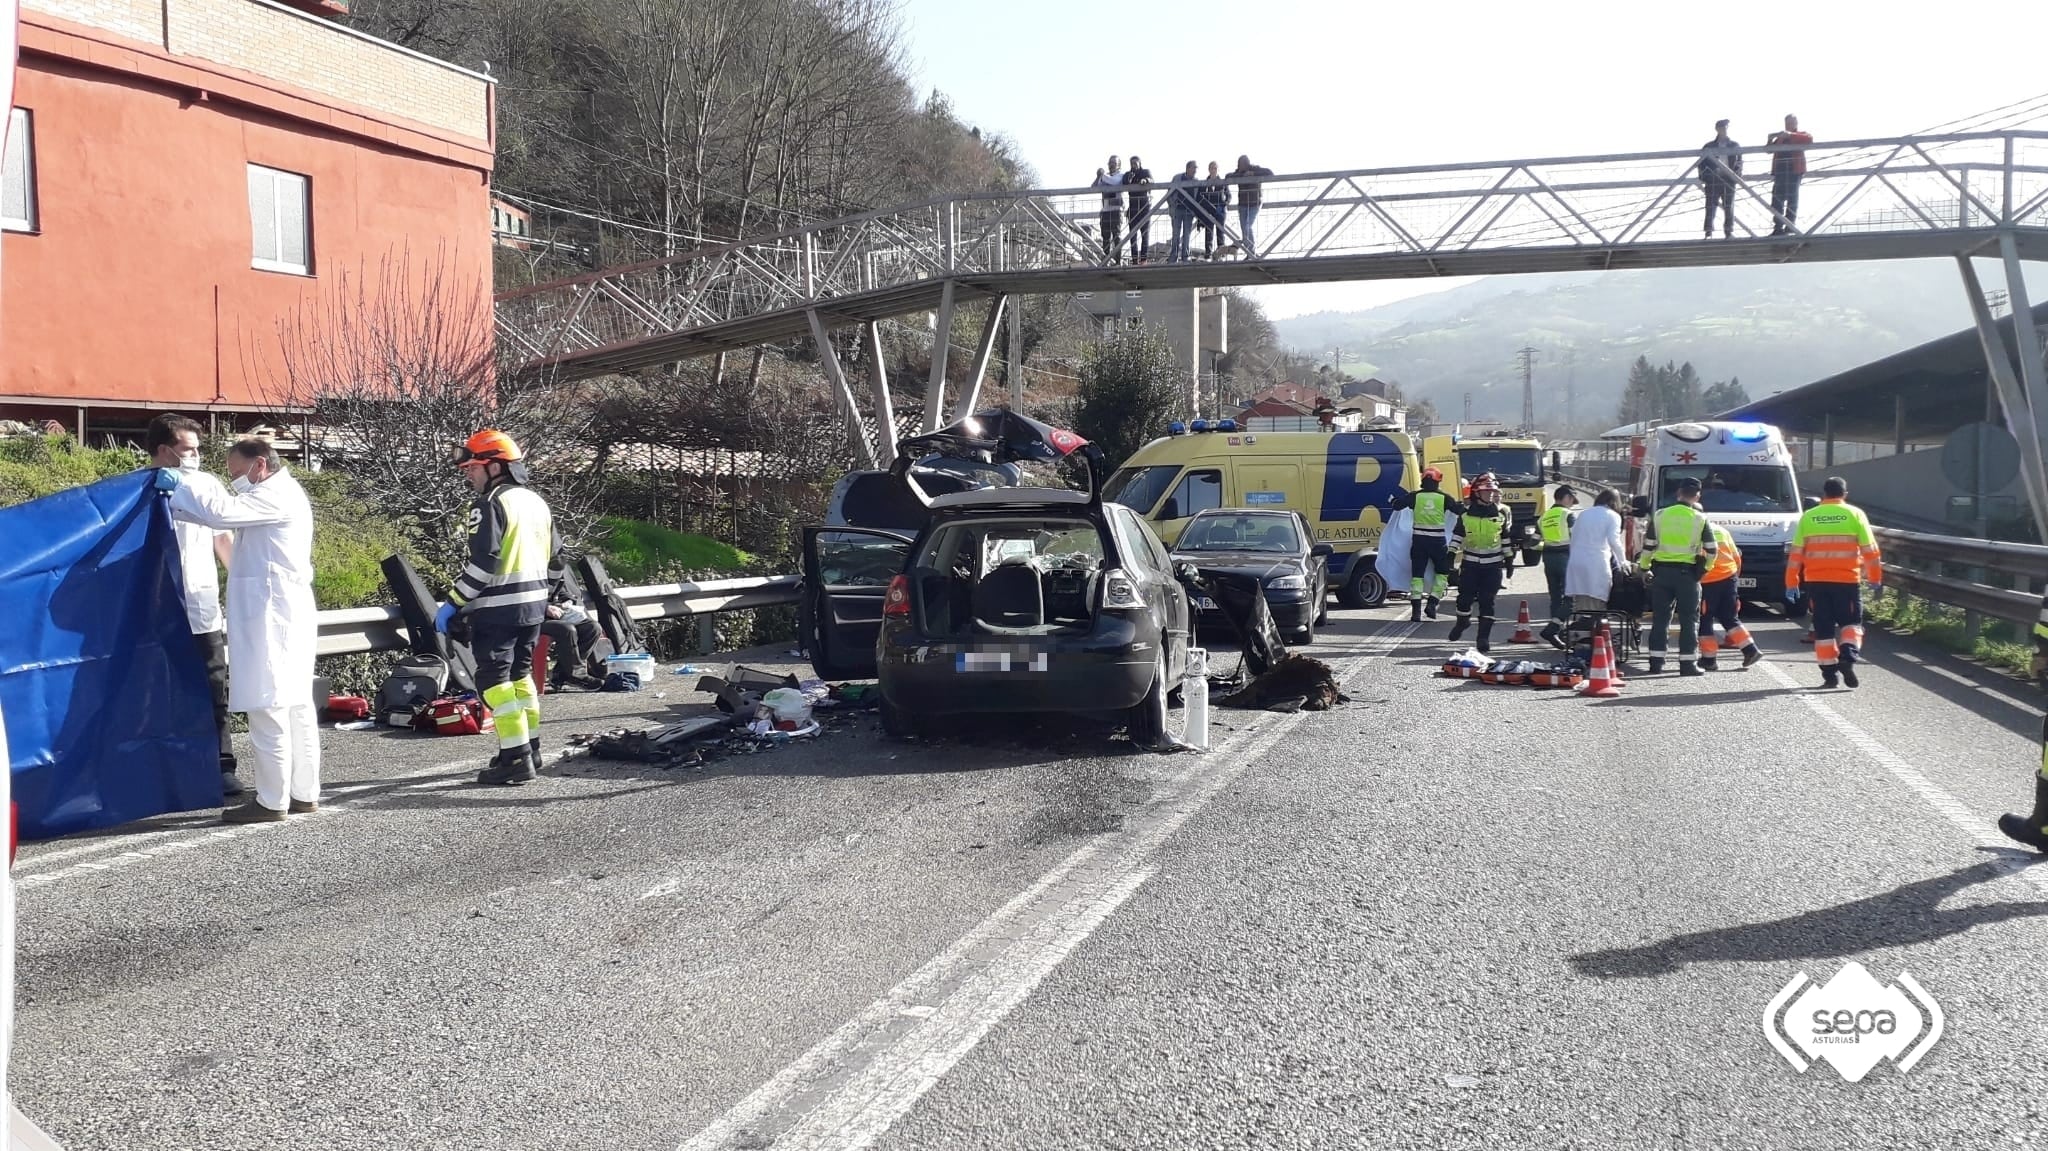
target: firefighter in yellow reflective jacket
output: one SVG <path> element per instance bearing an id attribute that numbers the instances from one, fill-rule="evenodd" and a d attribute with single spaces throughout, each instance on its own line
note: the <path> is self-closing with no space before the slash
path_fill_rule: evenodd
<path id="1" fill-rule="evenodd" d="M 1853 689 L 1858 686 L 1856 670 L 1864 635 L 1859 576 L 1877 590 L 1882 586 L 1881 556 L 1864 512 L 1846 502 L 1847 482 L 1838 476 L 1825 479 L 1821 502 L 1803 513 L 1787 550 L 1785 580 L 1787 601 L 1795 602 L 1803 595 L 1810 609 L 1816 656 L 1826 688 L 1836 687 L 1838 672 L 1841 683 Z"/>
<path id="2" fill-rule="evenodd" d="M 548 505 L 527 483 L 523 452 L 509 435 L 487 428 L 457 447 L 455 461 L 477 497 L 468 515 L 469 559 L 448 599 L 437 612 L 436 627 L 444 632 L 459 613 L 468 620 L 479 689 L 492 714 L 500 751 L 476 777 L 480 784 L 515 785 L 534 779 L 540 766 L 538 690 L 532 678 L 534 650 L 549 597 L 549 572 L 559 567 L 559 546 Z"/>
<path id="3" fill-rule="evenodd" d="M 1555 489 L 1553 506 L 1544 512 L 1537 522 L 1543 566 L 1550 602 L 1550 618 L 1540 637 L 1559 649 L 1568 648 L 1563 636 L 1571 613 L 1570 599 L 1564 591 L 1570 559 L 1570 532 L 1577 519 L 1575 490 L 1567 485 L 1560 485 Z"/>
<path id="4" fill-rule="evenodd" d="M 2034 777 L 2035 793 L 2032 811 L 2029 815 L 2003 814 L 1998 821 L 1999 830 L 2010 838 L 2044 852 L 2048 852 L 2048 720 L 2044 720 L 2041 763 Z M 2035 651 L 2032 662 L 2032 674 L 2039 679 L 2048 668 L 2048 596 L 2044 596 L 2033 632 Z"/>
<path id="5" fill-rule="evenodd" d="M 1472 504 L 1465 507 L 1451 526 L 1450 544 L 1460 555 L 1456 622 L 1448 637 L 1455 644 L 1470 624 L 1474 605 L 1478 607 L 1479 619 L 1476 646 L 1482 652 L 1490 652 L 1490 634 L 1496 618 L 1496 598 L 1507 577 L 1512 574 L 1515 553 L 1510 536 L 1511 511 L 1500 503 L 1500 484 L 1492 472 L 1486 472 L 1471 483 Z"/>
<path id="6" fill-rule="evenodd" d="M 1438 468 L 1430 467 L 1422 471 L 1420 490 L 1414 493 L 1400 492 L 1392 502 L 1392 510 L 1410 508 L 1413 512 L 1410 552 L 1410 587 L 1411 621 L 1420 621 L 1426 609 L 1428 618 L 1437 619 L 1439 603 L 1448 590 L 1449 558 L 1447 535 L 1451 520 L 1465 509 L 1460 503 L 1438 490 L 1443 474 Z"/>
<path id="7" fill-rule="evenodd" d="M 1742 555 L 1731 533 L 1719 524 L 1709 522 L 1716 547 L 1713 560 L 1702 582 L 1702 605 L 1699 638 L 1701 655 L 1700 666 L 1708 670 L 1717 670 L 1719 651 L 1723 645 L 1714 635 L 1714 625 L 1717 621 L 1726 633 L 1726 645 L 1741 650 L 1745 669 L 1762 659 L 1762 654 L 1750 633 L 1740 622 L 1740 603 L 1737 578 L 1741 571 Z"/>
<path id="8" fill-rule="evenodd" d="M 1679 672 L 1683 677 L 1704 675 L 1697 662 L 1697 629 L 1701 599 L 1701 579 L 1711 567 L 1719 546 L 1699 505 L 1701 483 L 1690 475 L 1677 482 L 1677 502 L 1656 511 L 1649 521 L 1638 562 L 1650 565 L 1652 620 L 1649 638 L 1649 671 L 1655 674 L 1664 670 L 1669 628 L 1675 614 L 1679 627 Z"/>

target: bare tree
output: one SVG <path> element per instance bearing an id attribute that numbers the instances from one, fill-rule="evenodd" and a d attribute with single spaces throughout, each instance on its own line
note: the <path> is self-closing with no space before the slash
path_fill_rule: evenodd
<path id="1" fill-rule="evenodd" d="M 323 463 L 349 474 L 355 494 L 411 533 L 422 555 L 453 571 L 462 563 L 463 519 L 472 496 L 451 464 L 453 446 L 481 428 L 494 427 L 511 434 L 528 456 L 535 488 L 548 498 L 566 542 L 586 538 L 592 525 L 595 489 L 586 442 L 593 389 L 539 382 L 502 383 L 493 356 L 492 302 L 486 285 L 452 266 L 444 254 L 418 265 L 405 249 L 385 257 L 374 271 L 360 267 L 336 275 L 331 289 L 312 296 L 278 323 L 273 356 L 251 348 L 254 362 L 276 365 L 264 383 L 265 398 L 278 407 L 307 411 Z"/>

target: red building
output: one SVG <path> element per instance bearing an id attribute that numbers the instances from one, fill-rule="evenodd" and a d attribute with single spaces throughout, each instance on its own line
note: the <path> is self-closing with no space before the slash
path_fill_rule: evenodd
<path id="1" fill-rule="evenodd" d="M 289 412 L 278 378 L 280 320 L 338 290 L 343 273 L 376 279 L 389 260 L 442 275 L 477 295 L 489 316 L 494 95 L 489 78 L 359 34 L 334 21 L 347 5 L 334 0 L 22 0 L 19 65 L 0 196 L 0 418 L 57 420 L 94 440 L 130 437 L 162 409 L 215 414 L 239 425 Z"/>

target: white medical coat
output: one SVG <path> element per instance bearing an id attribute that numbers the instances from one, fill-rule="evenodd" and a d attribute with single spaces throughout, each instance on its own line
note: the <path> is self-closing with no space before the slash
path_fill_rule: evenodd
<path id="1" fill-rule="evenodd" d="M 235 533 L 235 545 L 228 573 L 226 616 L 231 674 L 229 708 L 238 712 L 310 703 L 318 627 L 312 580 L 313 517 L 308 498 L 286 468 L 244 493 L 236 495 L 220 485 L 181 484 L 171 495 L 173 518 Z"/>

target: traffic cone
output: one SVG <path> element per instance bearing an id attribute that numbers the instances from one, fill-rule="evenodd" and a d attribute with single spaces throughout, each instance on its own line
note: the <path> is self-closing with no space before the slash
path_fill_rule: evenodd
<path id="1" fill-rule="evenodd" d="M 1613 654 L 1612 641 L 1609 624 L 1603 621 L 1599 628 L 1599 637 L 1609 645 L 1610 662 L 1613 684 L 1618 689 L 1627 685 L 1621 663 Z"/>
<path id="2" fill-rule="evenodd" d="M 1616 697 L 1620 694 L 1614 683 L 1614 664 L 1605 629 L 1595 634 L 1592 662 L 1585 683 L 1580 692 L 1584 696 L 1595 698 L 1607 698 Z"/>
<path id="3" fill-rule="evenodd" d="M 1531 620 L 1527 601 L 1525 599 L 1520 602 L 1517 621 L 1517 629 L 1510 638 L 1509 642 L 1516 643 L 1535 643 L 1539 640 L 1530 630 Z"/>

